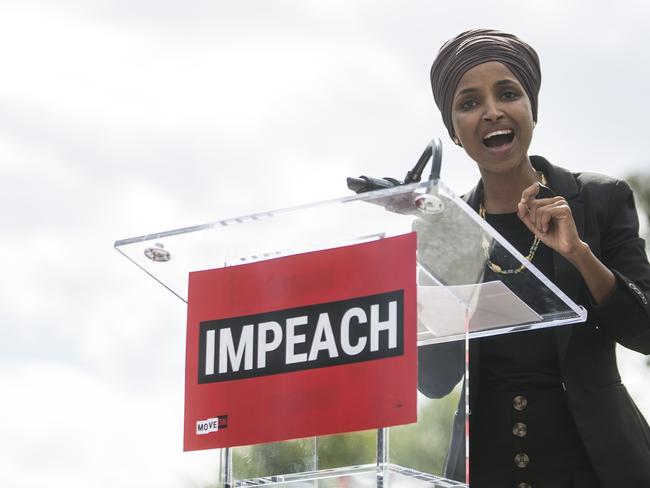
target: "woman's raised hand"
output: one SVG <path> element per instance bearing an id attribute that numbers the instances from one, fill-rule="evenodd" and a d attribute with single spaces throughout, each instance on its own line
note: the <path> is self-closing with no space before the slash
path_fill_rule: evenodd
<path id="1" fill-rule="evenodd" d="M 540 186 L 537 182 L 523 190 L 518 206 L 517 215 L 529 229 L 533 233 L 547 246 L 567 258 L 576 252 L 584 245 L 578 234 L 570 207 L 565 199 L 561 195 L 548 198 L 535 198 L 540 190 Z"/>

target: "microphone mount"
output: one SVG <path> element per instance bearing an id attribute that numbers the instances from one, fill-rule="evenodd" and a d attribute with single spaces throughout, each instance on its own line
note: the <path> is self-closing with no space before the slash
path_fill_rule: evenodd
<path id="1" fill-rule="evenodd" d="M 370 191 L 389 188 L 421 181 L 421 177 L 425 167 L 429 160 L 432 159 L 432 167 L 428 180 L 436 180 L 440 178 L 441 165 L 442 159 L 442 141 L 438 138 L 434 138 L 428 143 L 420 157 L 413 168 L 406 175 L 402 182 L 392 177 L 376 178 L 363 175 L 357 178 L 347 177 L 347 187 L 358 194 Z"/>

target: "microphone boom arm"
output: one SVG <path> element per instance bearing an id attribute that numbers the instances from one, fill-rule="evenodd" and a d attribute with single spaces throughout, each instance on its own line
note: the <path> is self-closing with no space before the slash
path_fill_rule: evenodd
<path id="1" fill-rule="evenodd" d="M 442 159 L 442 143 L 440 139 L 436 137 L 429 142 L 412 170 L 408 171 L 403 182 L 390 177 L 376 178 L 361 175 L 359 178 L 347 177 L 347 187 L 358 194 L 369 191 L 394 187 L 395 186 L 413 183 L 421 181 L 421 175 L 429 160 L 432 159 L 432 167 L 429 180 L 436 180 L 440 178 L 441 165 Z"/>

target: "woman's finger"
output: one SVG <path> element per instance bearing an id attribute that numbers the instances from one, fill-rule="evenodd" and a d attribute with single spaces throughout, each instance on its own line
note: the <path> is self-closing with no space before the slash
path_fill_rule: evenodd
<path id="1" fill-rule="evenodd" d="M 538 231 L 545 234 L 549 231 L 553 221 L 565 220 L 571 213 L 570 207 L 568 205 L 565 201 L 559 201 L 553 204 L 548 205 L 538 210 L 537 215 L 537 219 L 535 226 Z"/>
<path id="2" fill-rule="evenodd" d="M 518 204 L 517 214 L 520 219 L 526 226 L 531 232 L 535 233 L 535 228 L 534 222 L 531 218 L 529 207 L 525 203 L 520 201 Z"/>
<path id="3" fill-rule="evenodd" d="M 560 196 L 554 196 L 554 197 L 534 199 L 527 202 L 530 208 L 538 208 L 543 207 L 549 205 L 555 204 L 558 202 L 565 201 L 564 197 Z"/>
<path id="4" fill-rule="evenodd" d="M 560 215 L 555 211 L 558 209 L 563 207 L 566 202 L 563 202 L 563 199 L 553 202 L 538 209 L 536 217 L 536 227 L 539 231 L 546 234 L 549 230 L 552 220 Z"/>
<path id="5" fill-rule="evenodd" d="M 535 183 L 524 189 L 522 193 L 521 200 L 524 204 L 531 200 L 535 198 L 535 196 L 539 193 L 540 189 L 540 187 L 539 183 Z"/>

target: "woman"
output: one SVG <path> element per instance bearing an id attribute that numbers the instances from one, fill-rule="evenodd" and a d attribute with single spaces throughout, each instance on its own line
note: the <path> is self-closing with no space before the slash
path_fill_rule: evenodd
<path id="1" fill-rule="evenodd" d="M 527 155 L 537 118 L 537 100 L 541 79 L 538 56 L 531 47 L 513 35 L 491 30 L 474 30 L 463 33 L 443 45 L 430 70 L 434 97 L 450 136 L 478 165 L 482 180 L 464 199 L 576 302 L 588 308 L 587 324 L 499 336 L 470 342 L 473 372 L 470 395 L 470 479 L 472 487 L 560 488 L 565 487 L 593 488 L 650 487 L 650 429 L 621 383 L 616 364 L 615 342 L 650 355 L 650 268 L 638 230 L 638 222 L 631 190 L 625 182 L 600 175 L 570 172 L 536 156 Z M 435 345 L 420 352 L 420 390 L 432 397 L 447 393 L 427 384 L 426 373 L 438 355 Z M 464 471 L 462 449 L 456 449 L 463 427 L 457 424 L 448 462 L 448 475 L 460 479 Z M 492 274 L 515 275 L 518 269 L 487 260 Z"/>

